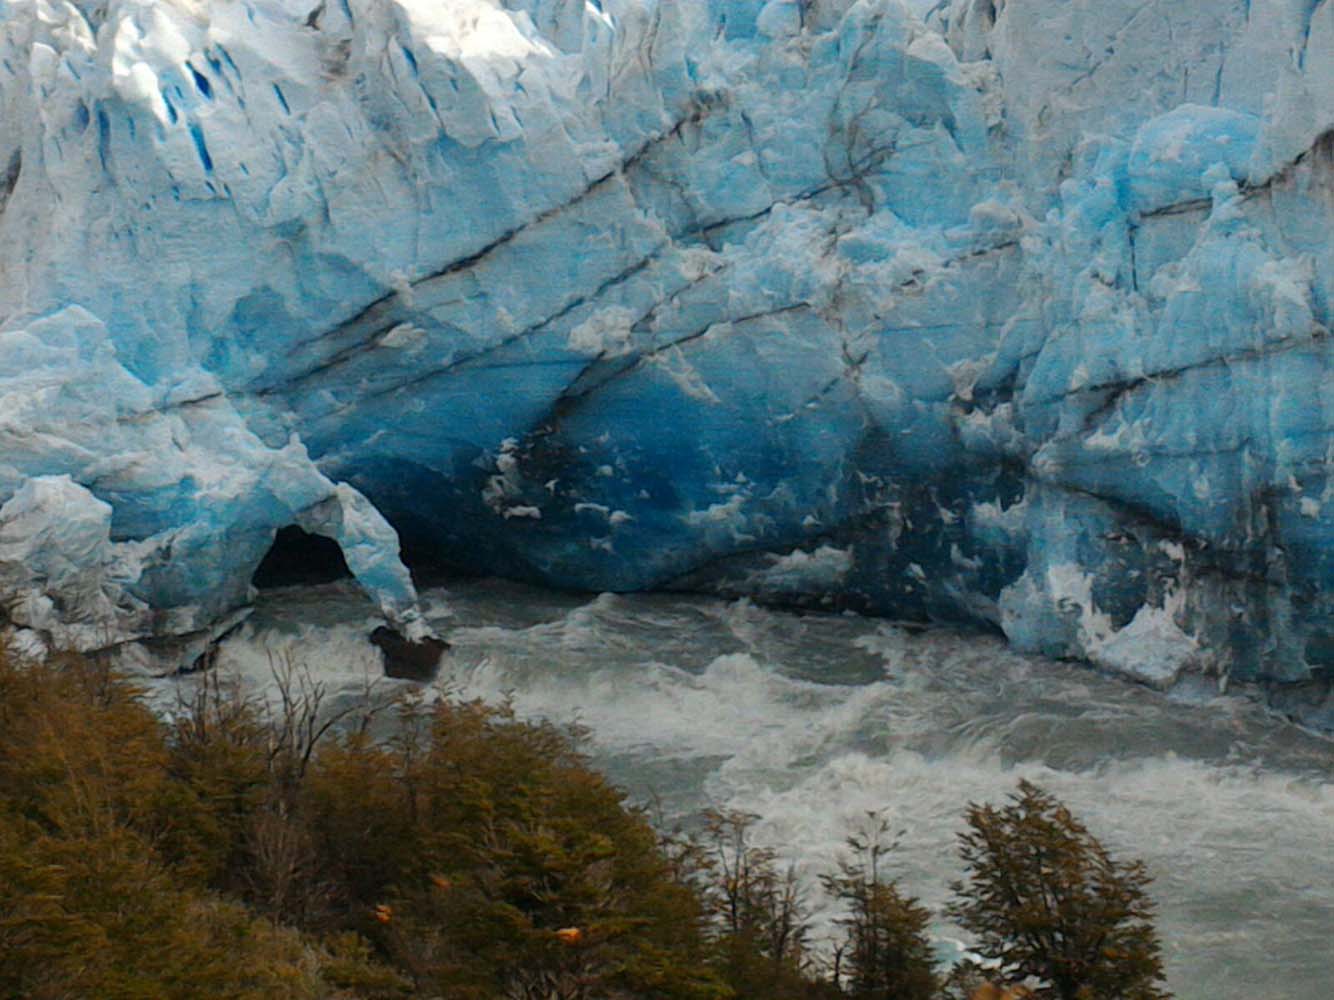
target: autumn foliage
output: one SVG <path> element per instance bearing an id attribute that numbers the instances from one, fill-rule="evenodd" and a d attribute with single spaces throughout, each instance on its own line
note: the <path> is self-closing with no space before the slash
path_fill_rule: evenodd
<path id="1" fill-rule="evenodd" d="M 975 935 L 979 952 L 993 961 L 1003 979 L 1038 983 L 1031 996 L 1042 1000 L 1165 1000 L 1160 946 L 1152 923 L 1153 909 L 1146 892 L 1150 879 L 1141 862 L 1118 862 L 1072 813 L 1052 796 L 1025 780 L 1006 806 L 971 805 L 967 812 L 968 829 L 959 839 L 969 879 L 954 886 L 958 899 L 949 912 L 961 926 Z"/>
<path id="2" fill-rule="evenodd" d="M 661 997 L 708 998 L 728 995 L 706 960 L 702 909 L 693 891 L 675 881 L 650 825 L 580 758 L 566 734 L 474 703 L 399 701 L 381 708 L 396 715 L 393 739 L 375 741 L 351 718 L 337 733 L 302 715 L 302 695 L 278 715 L 209 679 L 167 724 L 142 707 L 133 688 L 89 660 L 21 667 L 0 660 L 0 996 L 32 998 L 366 997 L 517 998 Z"/>
<path id="3" fill-rule="evenodd" d="M 0 655 L 0 996 L 44 1000 L 181 1000 L 212 997 L 299 1000 L 726 1000 L 925 1000 L 942 994 L 927 935 L 930 914 L 886 876 L 884 828 L 849 839 L 850 853 L 824 886 L 847 910 L 832 959 L 810 943 L 811 916 L 800 879 L 752 839 L 753 816 L 711 813 L 692 836 L 663 837 L 586 763 L 570 733 L 480 703 L 374 693 L 334 707 L 306 672 L 280 664 L 277 703 L 260 703 L 211 675 L 194 678 L 176 710 L 159 719 L 142 704 L 138 691 L 95 658 L 20 665 Z M 1160 969 L 1140 867 L 1117 865 L 1062 806 L 1029 785 L 1003 810 L 972 806 L 962 846 L 970 877 L 953 912 L 975 934 L 1007 989 L 1026 979 L 1057 1000 L 1158 1000 Z"/>

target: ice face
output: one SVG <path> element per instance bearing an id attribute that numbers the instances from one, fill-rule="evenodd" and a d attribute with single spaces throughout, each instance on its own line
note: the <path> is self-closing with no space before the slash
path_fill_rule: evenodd
<path id="1" fill-rule="evenodd" d="M 408 632 L 422 630 L 398 541 L 441 562 L 568 587 L 623 590 L 683 586 L 998 625 L 1021 648 L 1089 659 L 1157 685 L 1196 669 L 1247 679 L 1302 680 L 1334 666 L 1334 496 L 1329 328 L 1334 272 L 1334 4 L 1317 0 L 1039 2 L 884 0 L 455 0 L 0 1 L 0 578 L 11 623 L 73 646 L 204 628 L 246 602 L 250 576 L 279 528 L 291 524 L 337 539 L 359 581 Z"/>

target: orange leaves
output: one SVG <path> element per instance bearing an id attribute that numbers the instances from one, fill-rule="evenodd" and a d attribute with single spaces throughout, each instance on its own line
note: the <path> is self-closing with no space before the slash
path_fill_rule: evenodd
<path id="1" fill-rule="evenodd" d="M 567 946 L 574 946 L 582 943 L 584 936 L 583 931 L 577 927 L 566 927 L 555 931 L 555 937 Z"/>

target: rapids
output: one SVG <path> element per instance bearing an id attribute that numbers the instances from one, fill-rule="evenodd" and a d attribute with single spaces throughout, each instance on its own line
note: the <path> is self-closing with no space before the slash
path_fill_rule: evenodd
<path id="1" fill-rule="evenodd" d="M 797 615 L 736 602 L 676 595 L 569 595 L 480 580 L 422 594 L 427 616 L 453 643 L 436 684 L 465 696 L 511 700 L 518 713 L 586 727 L 592 759 L 637 801 L 652 804 L 663 823 L 685 821 L 709 805 L 758 814 L 756 835 L 811 877 L 830 867 L 845 837 L 868 810 L 882 810 L 904 834 L 894 857 L 896 878 L 935 909 L 949 897 L 948 883 L 962 874 L 952 842 L 966 802 L 1002 799 L 1022 775 L 1064 799 L 1118 855 L 1144 858 L 1153 876 L 1170 985 L 1180 1000 L 1328 1000 L 1334 929 L 1334 744 L 1285 723 L 1245 697 L 1204 691 L 1168 696 L 1068 664 L 1010 652 L 999 638 L 942 629 L 921 630 L 856 616 Z M 252 618 L 219 648 L 218 667 L 263 686 L 273 659 L 291 654 L 334 692 L 353 693 L 380 672 L 379 653 L 364 638 L 378 621 L 376 609 L 348 583 L 264 591 Z M 941 920 L 936 929 L 943 949 L 961 933 Z M 173 681 L 160 681 L 155 694 L 169 700 Z M 836 916 L 824 908 L 817 930 Z"/>

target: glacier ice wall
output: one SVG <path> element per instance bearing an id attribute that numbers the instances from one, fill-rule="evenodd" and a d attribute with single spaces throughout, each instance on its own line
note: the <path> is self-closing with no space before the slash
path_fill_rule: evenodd
<path id="1" fill-rule="evenodd" d="M 398 547 L 452 565 L 596 590 L 686 586 L 786 600 L 831 601 L 900 616 L 993 623 L 1022 648 L 1088 659 L 1156 684 L 1191 670 L 1296 682 L 1334 671 L 1334 392 L 1329 335 L 1334 277 L 1334 0 L 372 0 L 0 0 L 0 584 L 9 621 L 76 647 L 203 628 L 246 602 L 250 576 L 278 529 L 292 523 L 334 538 L 389 618 L 420 627 Z"/>

